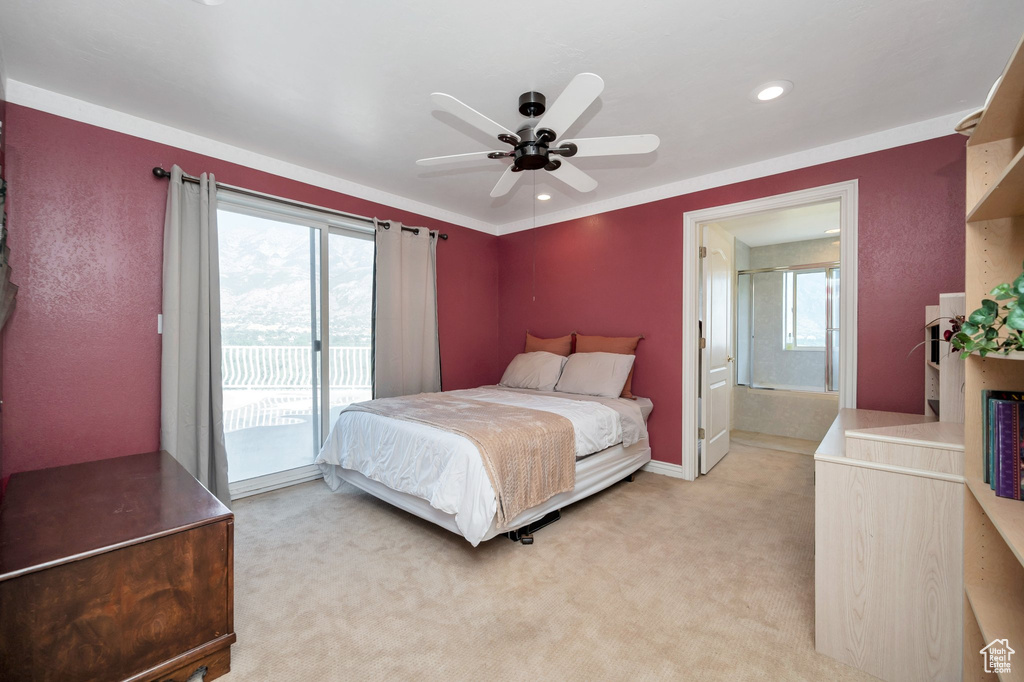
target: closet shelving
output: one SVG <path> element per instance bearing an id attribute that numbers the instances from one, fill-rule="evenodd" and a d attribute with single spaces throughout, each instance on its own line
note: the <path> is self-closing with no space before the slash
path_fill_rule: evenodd
<path id="1" fill-rule="evenodd" d="M 1011 646 L 1024 646 L 1024 502 L 998 498 L 983 479 L 981 390 L 1024 390 L 1024 363 L 1012 361 L 1024 359 L 1024 352 L 1008 356 L 968 357 L 965 370 L 965 472 L 969 494 L 965 495 L 964 540 L 964 680 L 993 679 L 983 672 L 979 651 L 994 638 L 1008 638 Z M 967 143 L 966 195 L 967 211 L 966 236 L 966 310 L 973 310 L 996 284 L 1012 281 L 1020 274 L 1024 260 L 1024 40 L 1017 47 L 986 110 Z M 1018 655 L 1010 672 L 999 679 L 1024 679 L 1024 661 Z"/>

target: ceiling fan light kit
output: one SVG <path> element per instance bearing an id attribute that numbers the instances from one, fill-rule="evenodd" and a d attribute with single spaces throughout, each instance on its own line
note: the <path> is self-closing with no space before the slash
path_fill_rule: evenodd
<path id="1" fill-rule="evenodd" d="M 492 197 L 504 196 L 514 187 L 519 173 L 544 169 L 566 184 L 580 192 L 592 191 L 598 184 L 594 179 L 565 160 L 575 156 L 586 157 L 648 153 L 656 150 L 661 140 L 655 135 L 632 135 L 568 140 L 559 138 L 598 97 L 604 89 L 604 81 L 594 73 L 582 73 L 575 77 L 549 109 L 544 94 L 531 91 L 519 96 L 519 112 L 528 119 L 515 133 L 451 96 L 443 93 L 433 93 L 431 97 L 434 104 L 513 148 L 507 151 L 488 151 L 419 159 L 416 164 L 427 166 L 493 159 L 511 158 L 512 162 L 491 192 Z"/>

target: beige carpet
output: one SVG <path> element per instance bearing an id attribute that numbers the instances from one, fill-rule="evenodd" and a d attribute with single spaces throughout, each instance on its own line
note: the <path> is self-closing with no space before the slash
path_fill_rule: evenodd
<path id="1" fill-rule="evenodd" d="M 816 451 L 820 441 L 811 440 L 733 429 L 730 433 L 730 443 L 737 443 L 758 448 L 763 448 L 799 454 L 813 455 Z"/>
<path id="2" fill-rule="evenodd" d="M 228 680 L 617 680 L 622 679 L 771 680 L 872 679 L 813 650 L 813 514 L 811 457 L 738 445 L 708 476 L 692 483 L 640 471 L 635 483 L 621 483 L 565 510 L 560 521 L 536 533 L 536 544 L 527 547 L 498 537 L 473 549 L 465 540 L 346 486 L 336 494 L 317 481 L 236 502 L 235 627 L 238 637 Z"/>

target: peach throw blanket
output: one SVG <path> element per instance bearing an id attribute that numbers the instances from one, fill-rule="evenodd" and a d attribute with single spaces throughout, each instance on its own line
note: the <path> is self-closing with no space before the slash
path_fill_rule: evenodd
<path id="1" fill-rule="evenodd" d="M 415 395 L 379 399 L 350 405 L 346 410 L 361 411 L 396 419 L 420 423 L 460 435 L 471 441 L 479 451 L 497 499 L 497 526 L 501 528 L 525 510 L 542 503 L 557 494 L 574 489 L 575 482 L 575 435 L 572 422 L 562 416 L 548 412 L 458 397 L 443 393 L 426 393 Z"/>

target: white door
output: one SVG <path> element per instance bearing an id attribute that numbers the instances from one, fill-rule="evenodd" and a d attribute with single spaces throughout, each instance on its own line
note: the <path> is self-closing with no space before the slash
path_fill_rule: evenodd
<path id="1" fill-rule="evenodd" d="M 703 243 L 707 255 L 702 259 L 703 273 L 703 333 L 705 341 L 702 357 L 701 425 L 704 429 L 704 438 L 701 444 L 701 473 L 705 474 L 727 454 L 730 448 L 732 380 L 732 343 L 733 237 L 717 226 L 704 226 L 703 231 Z"/>

